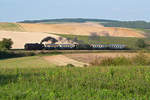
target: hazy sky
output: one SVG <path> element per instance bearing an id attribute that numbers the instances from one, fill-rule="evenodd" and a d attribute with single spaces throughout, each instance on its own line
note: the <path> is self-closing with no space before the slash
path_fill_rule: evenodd
<path id="1" fill-rule="evenodd" d="M 33 19 L 43 19 L 62 18 L 90 18 L 107 19 L 126 20 L 143 20 L 150 21 L 150 0 L 0 0 L 0 22 L 20 21 L 24 20 Z"/>

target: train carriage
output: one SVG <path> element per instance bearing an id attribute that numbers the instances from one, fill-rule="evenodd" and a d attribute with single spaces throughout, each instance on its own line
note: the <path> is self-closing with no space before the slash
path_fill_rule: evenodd
<path id="1" fill-rule="evenodd" d="M 75 49 L 75 46 L 77 45 L 73 44 L 59 44 L 59 49 L 62 50 L 71 50 Z"/>
<path id="2" fill-rule="evenodd" d="M 51 50 L 58 49 L 59 48 L 59 44 L 45 44 L 45 49 L 47 50 Z"/>
<path id="3" fill-rule="evenodd" d="M 127 49 L 126 45 L 118 44 L 44 44 L 32 43 L 29 43 L 25 44 L 25 50 L 43 50 L 41 49 L 50 50 L 125 50 Z"/>
<path id="4" fill-rule="evenodd" d="M 105 44 L 91 44 L 91 47 L 92 49 L 101 50 L 107 49 L 107 45 Z"/>
<path id="5" fill-rule="evenodd" d="M 114 50 L 121 50 L 126 48 L 126 46 L 125 45 L 117 44 L 110 44 L 108 45 L 109 49 Z"/>

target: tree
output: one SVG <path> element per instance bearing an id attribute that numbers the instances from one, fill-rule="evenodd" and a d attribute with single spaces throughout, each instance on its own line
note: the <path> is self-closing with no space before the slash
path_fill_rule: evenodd
<path id="1" fill-rule="evenodd" d="M 7 39 L 5 38 L 1 41 L 0 42 L 0 50 L 8 50 L 12 48 L 13 41 L 11 39 Z"/>
<path id="2" fill-rule="evenodd" d="M 140 48 L 145 48 L 146 47 L 146 43 L 145 42 L 143 39 L 138 39 L 136 43 L 136 45 Z"/>

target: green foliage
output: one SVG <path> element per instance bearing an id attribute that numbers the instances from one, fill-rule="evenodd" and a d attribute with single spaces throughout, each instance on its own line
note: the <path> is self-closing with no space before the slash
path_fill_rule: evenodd
<path id="1" fill-rule="evenodd" d="M 47 60 L 41 59 L 41 56 L 36 56 L 22 57 L 17 57 L 16 55 L 16 57 L 9 59 L 0 59 L 0 68 L 7 68 L 5 67 L 10 68 L 39 68 L 48 67 L 52 67 L 52 65 L 49 65 L 51 64 L 46 61 Z"/>
<path id="2" fill-rule="evenodd" d="M 141 21 L 120 21 L 116 22 L 112 22 L 102 23 L 105 27 L 120 27 L 133 28 L 137 28 L 146 29 L 150 29 L 150 23 L 149 22 Z"/>
<path id="3" fill-rule="evenodd" d="M 0 50 L 7 50 L 11 49 L 13 42 L 11 39 L 7 39 L 5 38 L 1 41 L 0 42 Z"/>
<path id="4" fill-rule="evenodd" d="M 12 56 L 8 54 L 10 53 L 7 53 L 7 49 L 8 51 L 11 47 L 13 43 L 11 39 L 5 39 L 5 38 L 1 41 L 0 42 L 0 59 L 7 57 L 8 57 Z"/>
<path id="5" fill-rule="evenodd" d="M 136 56 L 128 58 L 123 56 L 122 57 L 118 57 L 110 58 L 112 57 L 100 58 L 102 59 L 98 58 L 97 58 L 90 63 L 91 65 L 96 66 L 127 66 L 131 65 L 136 66 L 140 65 L 143 66 L 149 66 L 150 64 L 150 57 L 145 54 L 141 52 L 136 55 Z"/>
<path id="6" fill-rule="evenodd" d="M 0 71 L 0 99 L 3 100 L 88 100 L 134 100 L 149 100 L 150 90 L 150 68 L 148 67 L 121 67 L 117 66 L 119 67 L 102 67 L 96 68 L 98 67 L 88 68 L 68 68 L 64 67 L 54 68 L 25 68 L 19 69 L 11 68 L 1 68 Z"/>
<path id="7" fill-rule="evenodd" d="M 53 23 L 51 24 L 56 23 L 75 23 L 73 22 L 78 23 L 92 22 L 96 22 L 101 24 L 107 27 L 119 27 L 134 28 L 149 29 L 150 29 L 150 22 L 140 21 L 121 21 L 113 20 L 97 19 L 92 19 L 76 18 L 66 18 L 64 19 L 53 19 L 37 20 L 26 20 L 21 22 L 24 23 L 45 23 L 49 24 Z"/>
<path id="8" fill-rule="evenodd" d="M 147 45 L 143 39 L 138 39 L 136 43 L 137 47 L 141 48 L 145 48 Z"/>
<path id="9" fill-rule="evenodd" d="M 75 23 L 73 22 L 78 23 L 92 22 L 118 22 L 116 20 L 112 20 L 98 19 L 91 19 L 77 18 L 65 18 L 63 19 L 52 19 L 38 20 L 29 20 L 21 21 L 21 23 Z"/>
<path id="10" fill-rule="evenodd" d="M 131 61 L 127 58 L 123 57 L 119 57 L 113 58 L 107 57 L 109 58 L 105 58 L 100 61 L 101 63 L 98 65 L 107 66 L 118 66 L 127 65 L 131 65 Z"/>
<path id="11" fill-rule="evenodd" d="M 137 65 L 150 65 L 150 57 L 145 54 L 141 52 L 140 53 L 131 59 L 132 63 L 132 64 Z"/>
<path id="12" fill-rule="evenodd" d="M 31 52 L 20 52 L 18 53 L 14 52 L 10 52 L 3 50 L 1 50 L 0 53 L 0 59 L 12 58 L 21 57 L 32 56 L 37 55 L 35 53 Z"/>

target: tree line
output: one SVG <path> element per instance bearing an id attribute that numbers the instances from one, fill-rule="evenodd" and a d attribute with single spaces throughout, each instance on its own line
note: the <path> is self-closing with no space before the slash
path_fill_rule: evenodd
<path id="1" fill-rule="evenodd" d="M 137 28 L 146 29 L 150 29 L 150 22 L 140 21 L 117 21 L 119 22 L 115 22 L 101 23 L 106 27 L 120 27 L 133 28 Z"/>

